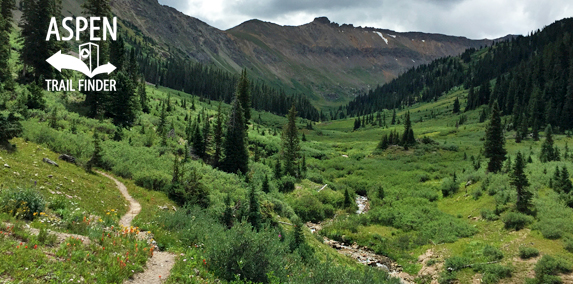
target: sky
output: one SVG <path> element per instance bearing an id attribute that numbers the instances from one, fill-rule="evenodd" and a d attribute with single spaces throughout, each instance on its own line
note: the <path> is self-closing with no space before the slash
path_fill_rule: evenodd
<path id="1" fill-rule="evenodd" d="M 257 19 L 284 25 L 300 25 L 311 22 L 315 17 L 326 16 L 333 22 L 340 24 L 349 24 L 394 30 L 398 32 L 416 31 L 430 33 L 438 33 L 457 36 L 463 36 L 473 39 L 496 38 L 511 34 L 520 34 L 525 35 L 534 30 L 541 29 L 557 20 L 573 16 L 573 1 L 568 0 L 412 0 L 158 0 L 161 4 L 171 6 L 186 14 L 197 18 L 217 28 L 224 30 L 231 28 L 251 19 Z"/>

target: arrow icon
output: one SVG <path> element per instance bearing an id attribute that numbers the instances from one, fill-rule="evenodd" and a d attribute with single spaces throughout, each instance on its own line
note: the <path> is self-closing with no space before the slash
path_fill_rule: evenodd
<path id="1" fill-rule="evenodd" d="M 60 72 L 63 69 L 67 69 L 77 71 L 82 73 L 91 78 L 99 74 L 105 73 L 109 74 L 114 71 L 116 67 L 110 63 L 97 67 L 93 72 L 89 70 L 89 67 L 80 59 L 70 55 L 62 54 L 60 50 L 55 54 L 46 60 L 46 61 Z"/>

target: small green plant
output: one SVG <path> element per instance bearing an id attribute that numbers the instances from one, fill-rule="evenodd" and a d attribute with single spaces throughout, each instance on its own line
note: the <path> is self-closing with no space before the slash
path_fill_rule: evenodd
<path id="1" fill-rule="evenodd" d="M 10 189 L 2 192 L 0 196 L 0 210 L 9 214 L 14 217 L 28 220 L 32 220 L 37 217 L 40 213 L 44 211 L 45 205 L 44 199 L 40 193 L 32 189 Z"/>
<path id="2" fill-rule="evenodd" d="M 536 248 L 530 247 L 520 246 L 519 249 L 519 254 L 520 258 L 525 259 L 527 259 L 539 256 L 539 252 Z"/>
<path id="3" fill-rule="evenodd" d="M 497 261 L 503 259 L 504 255 L 502 251 L 499 249 L 495 247 L 488 245 L 486 245 L 483 250 L 483 256 L 485 257 L 490 261 Z"/>
<path id="4" fill-rule="evenodd" d="M 522 229 L 529 224 L 533 222 L 533 217 L 521 213 L 515 212 L 510 212 L 503 216 L 502 221 L 504 222 L 506 230 L 507 229 L 513 229 L 518 230 Z"/>
<path id="5" fill-rule="evenodd" d="M 480 213 L 482 218 L 489 221 L 494 221 L 499 219 L 499 216 L 495 214 L 495 212 L 491 210 L 487 209 L 482 209 Z"/>
<path id="6" fill-rule="evenodd" d="M 571 264 L 566 261 L 562 259 L 553 257 L 549 255 L 544 255 L 537 263 L 535 267 L 535 281 L 532 283 L 537 283 L 541 284 L 548 283 L 562 283 L 561 279 L 557 275 L 561 273 L 568 273 L 572 271 Z"/>
<path id="7" fill-rule="evenodd" d="M 442 185 L 441 190 L 444 197 L 446 197 L 456 194 L 459 189 L 459 185 L 450 178 L 446 178 L 442 183 Z"/>

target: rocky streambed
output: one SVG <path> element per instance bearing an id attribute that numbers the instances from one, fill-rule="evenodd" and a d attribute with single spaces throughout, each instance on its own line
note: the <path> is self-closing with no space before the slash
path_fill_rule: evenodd
<path id="1" fill-rule="evenodd" d="M 402 284 L 414 284 L 415 277 L 403 271 L 403 267 L 393 261 L 389 258 L 385 256 L 376 254 L 376 253 L 367 247 L 356 244 L 349 245 L 323 237 L 323 243 L 324 243 L 337 250 L 338 252 L 354 259 L 358 262 L 365 265 L 378 268 L 387 272 L 393 277 L 399 278 Z M 370 205 L 367 197 L 361 196 L 357 196 L 355 200 L 356 204 L 359 207 L 355 214 L 363 214 L 368 212 Z M 311 231 L 314 234 L 322 229 L 322 225 L 309 222 L 305 224 Z"/>

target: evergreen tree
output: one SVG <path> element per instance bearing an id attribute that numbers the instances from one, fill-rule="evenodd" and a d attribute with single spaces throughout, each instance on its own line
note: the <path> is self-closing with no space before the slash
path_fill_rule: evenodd
<path id="1" fill-rule="evenodd" d="M 246 129 L 248 129 L 249 120 L 251 119 L 251 112 L 250 110 L 251 106 L 250 87 L 250 83 L 248 78 L 246 69 L 243 69 L 239 80 L 237 85 L 236 96 L 240 103 L 244 113 L 243 117 Z"/>
<path id="2" fill-rule="evenodd" d="M 386 135 L 383 135 L 382 138 L 377 147 L 380 150 L 386 150 L 390 145 L 387 133 Z"/>
<path id="3" fill-rule="evenodd" d="M 162 106 L 159 119 L 159 123 L 157 127 L 157 133 L 161 135 L 164 135 L 166 131 L 166 124 L 167 114 L 165 105 Z"/>
<path id="4" fill-rule="evenodd" d="M 248 220 L 251 224 L 257 231 L 261 229 L 262 225 L 262 219 L 260 209 L 260 205 L 256 191 L 254 186 L 251 186 L 251 188 L 249 194 L 249 211 Z"/>
<path id="5" fill-rule="evenodd" d="M 116 41 L 110 41 L 110 63 L 114 65 L 117 69 L 117 71 L 124 71 L 126 70 L 125 63 L 125 44 L 123 38 L 119 34 L 118 37 Z"/>
<path id="6" fill-rule="evenodd" d="M 349 192 L 348 189 L 345 189 L 344 197 L 344 201 L 343 204 L 344 208 L 348 208 L 351 207 L 353 202 Z"/>
<path id="7" fill-rule="evenodd" d="M 3 82 L 12 81 L 12 71 L 9 62 L 11 55 L 10 33 L 12 32 L 12 16 L 13 0 L 2 0 L 0 3 L 0 7 L 1 11 L 0 16 L 0 81 Z"/>
<path id="8" fill-rule="evenodd" d="M 129 77 L 133 82 L 138 82 L 139 78 L 139 69 L 136 58 L 135 52 L 135 48 L 131 48 L 130 52 L 129 61 L 127 65 L 127 70 L 126 70 Z"/>
<path id="9" fill-rule="evenodd" d="M 100 143 L 101 143 L 99 136 L 95 131 L 93 136 L 94 150 L 91 158 L 87 163 L 87 168 L 89 172 L 94 167 L 98 167 L 102 165 L 102 151 Z"/>
<path id="10" fill-rule="evenodd" d="M 504 147 L 505 142 L 502 125 L 501 124 L 501 117 L 499 108 L 497 102 L 494 102 L 491 116 L 490 121 L 487 127 L 486 131 L 485 144 L 485 156 L 490 159 L 488 165 L 488 171 L 495 173 L 499 172 L 502 168 L 503 162 L 505 161 L 507 152 Z"/>
<path id="11" fill-rule="evenodd" d="M 299 154 L 300 148 L 299 144 L 298 129 L 296 125 L 296 113 L 297 115 L 294 104 L 290 110 L 288 116 L 288 123 L 284 127 L 282 135 L 282 142 L 281 155 L 284 161 L 284 171 L 286 175 L 296 176 L 296 170 L 298 163 Z"/>
<path id="12" fill-rule="evenodd" d="M 217 115 L 214 132 L 214 136 L 215 152 L 213 158 L 213 164 L 214 166 L 218 166 L 220 160 L 222 148 L 223 133 L 222 124 L 223 124 L 222 120 L 221 106 L 221 102 L 219 102 L 218 110 Z"/>
<path id="13" fill-rule="evenodd" d="M 146 84 L 145 82 L 141 82 L 138 87 L 137 90 L 137 95 L 139 99 L 139 104 L 142 112 L 145 113 L 149 114 L 150 113 L 150 109 L 147 95 L 146 88 Z"/>
<path id="14" fill-rule="evenodd" d="M 22 131 L 22 126 L 17 117 L 11 112 L 7 117 L 0 113 L 0 147 L 11 151 L 12 147 L 8 141 L 13 138 L 21 135 Z"/>
<path id="15" fill-rule="evenodd" d="M 265 176 L 262 183 L 262 191 L 265 193 L 269 193 L 270 191 L 269 180 L 267 175 L 265 173 Z"/>
<path id="16" fill-rule="evenodd" d="M 137 117 L 138 100 L 137 100 L 134 87 L 132 81 L 122 72 L 118 72 L 114 75 L 116 82 L 116 91 L 112 97 L 111 110 L 113 118 L 113 123 L 117 126 L 128 128 L 132 126 Z"/>
<path id="17" fill-rule="evenodd" d="M 356 130 L 360 128 L 361 126 L 360 118 L 356 118 L 354 121 L 354 126 L 353 130 Z"/>
<path id="18" fill-rule="evenodd" d="M 307 141 L 304 131 L 302 134 L 302 141 L 305 142 Z"/>
<path id="19" fill-rule="evenodd" d="M 205 152 L 205 146 L 203 136 L 201 132 L 201 130 L 198 123 L 197 122 L 194 126 L 193 135 L 191 140 L 194 151 L 196 155 L 202 159 L 204 158 Z"/>
<path id="20" fill-rule="evenodd" d="M 377 191 L 377 197 L 382 201 L 385 197 L 385 192 L 383 186 L 379 185 Z"/>
<path id="21" fill-rule="evenodd" d="M 292 242 L 290 246 L 291 251 L 295 251 L 298 248 L 305 244 L 305 239 L 303 229 L 304 225 L 300 219 L 301 218 L 295 217 L 296 219 L 295 218 L 293 222 L 294 230 L 294 237 Z"/>
<path id="22" fill-rule="evenodd" d="M 414 135 L 410 118 L 410 112 L 408 111 L 406 115 L 404 132 L 402 136 L 402 140 L 401 143 L 406 149 L 410 146 L 416 145 L 416 141 Z"/>
<path id="23" fill-rule="evenodd" d="M 395 125 L 396 123 L 396 111 L 397 110 L 393 109 L 393 113 L 391 123 L 391 125 Z"/>
<path id="24" fill-rule="evenodd" d="M 301 168 L 302 172 L 306 177 L 307 167 L 306 160 L 306 156 L 307 155 L 303 154 L 302 159 L 302 163 Z"/>
<path id="25" fill-rule="evenodd" d="M 23 6 L 22 17 L 20 25 L 21 31 L 21 35 L 20 40 L 22 44 L 22 48 L 20 54 L 20 59 L 24 65 L 23 70 L 23 76 L 26 76 L 26 72 L 28 68 L 32 68 L 34 78 L 37 82 L 41 77 L 46 78 L 53 78 L 53 68 L 46 60 L 58 51 L 62 46 L 63 42 L 59 42 L 55 40 L 46 41 L 46 36 L 50 23 L 52 17 L 61 18 L 61 5 L 60 1 L 54 0 L 23 0 Z M 7 24 L 4 20 L 4 28 Z"/>
<path id="26" fill-rule="evenodd" d="M 243 110 L 239 101 L 236 97 L 232 104 L 227 125 L 227 129 L 223 146 L 224 156 L 221 167 L 222 170 L 231 173 L 247 173 L 248 169 L 248 159 L 249 157 L 246 146 L 246 135 L 245 124 L 243 118 Z"/>
<path id="27" fill-rule="evenodd" d="M 277 180 L 281 179 L 282 175 L 282 168 L 280 160 L 277 160 L 275 164 L 274 171 L 274 176 Z"/>
<path id="28" fill-rule="evenodd" d="M 453 105 L 453 112 L 454 114 L 458 114 L 460 111 L 460 104 L 459 99 L 457 96 L 456 98 Z"/>
<path id="29" fill-rule="evenodd" d="M 58 106 L 54 107 L 48 119 L 48 126 L 51 128 L 57 129 L 58 127 L 58 112 L 57 107 Z"/>
<path id="30" fill-rule="evenodd" d="M 233 219 L 234 221 L 233 213 L 233 209 L 231 206 L 231 198 L 230 193 L 227 193 L 224 203 L 225 203 L 225 208 L 222 220 L 223 222 L 229 230 L 233 225 Z"/>
<path id="31" fill-rule="evenodd" d="M 28 109 L 38 109 L 43 110 L 45 107 L 46 103 L 44 97 L 43 90 L 36 82 L 32 82 L 28 87 L 28 94 L 27 101 L 26 105 Z"/>
<path id="32" fill-rule="evenodd" d="M 546 138 L 544 142 L 541 147 L 541 150 L 539 158 L 542 163 L 550 162 L 552 161 L 556 161 L 559 159 L 559 155 L 554 146 L 552 126 L 548 125 L 545 131 Z"/>
<path id="33" fill-rule="evenodd" d="M 531 201 L 533 194 L 526 188 L 530 185 L 524 171 L 526 166 L 522 153 L 518 152 L 513 169 L 511 175 L 511 179 L 510 184 L 516 188 L 517 194 L 517 199 L 516 206 L 517 210 L 523 213 L 529 213 L 531 209 Z"/>

